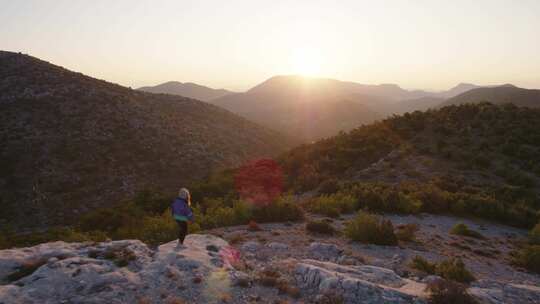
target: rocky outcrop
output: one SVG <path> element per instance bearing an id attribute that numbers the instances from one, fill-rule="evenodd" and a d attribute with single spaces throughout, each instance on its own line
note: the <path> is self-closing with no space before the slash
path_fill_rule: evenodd
<path id="1" fill-rule="evenodd" d="M 155 303 L 171 301 L 176 299 L 197 303 L 212 303 L 217 295 L 227 291 L 232 286 L 231 279 L 240 277 L 232 266 L 239 255 L 225 241 L 215 236 L 194 234 L 187 237 L 184 249 L 175 249 L 176 243 L 172 242 L 160 246 L 157 251 L 153 251 L 140 241 L 132 240 L 97 243 L 78 243 L 70 244 L 62 242 L 49 243 L 29 248 L 0 251 L 0 278 L 4 285 L 0 286 L 0 303 L 136 303 L 140 302 Z"/>
<path id="2" fill-rule="evenodd" d="M 211 235 L 194 234 L 187 236 L 184 247 L 178 248 L 176 242 L 166 243 L 154 249 L 137 240 L 129 240 L 95 243 L 76 243 L 54 242 L 31 247 L 0 251 L 0 304 L 17 303 L 139 303 L 224 303 L 235 304 L 256 302 L 271 303 L 282 301 L 312 303 L 393 303 L 426 303 L 428 296 L 425 286 L 440 279 L 436 276 L 419 277 L 413 276 L 407 277 L 392 269 L 396 255 L 388 255 L 387 264 L 378 266 L 365 264 L 373 261 L 357 259 L 356 253 L 335 244 L 319 242 L 304 243 L 298 242 L 287 242 L 285 238 L 275 238 L 264 244 L 256 241 L 248 241 L 238 246 L 238 251 L 221 238 Z M 532 281 L 523 280 L 518 283 L 480 279 L 471 284 L 467 291 L 482 304 L 495 304 L 540 303 L 540 288 Z"/>
<path id="3" fill-rule="evenodd" d="M 344 266 L 332 263 L 306 259 L 297 264 L 295 275 L 297 284 L 303 288 L 311 290 L 322 295 L 327 294 L 336 294 L 343 298 L 345 303 L 423 303 L 426 296 L 424 284 L 402 278 L 391 270 L 373 266 Z"/>
<path id="4" fill-rule="evenodd" d="M 480 303 L 485 304 L 527 304 L 540 303 L 540 287 L 536 286 L 521 284 L 517 284 L 511 283 L 507 284 L 490 280 L 480 280 L 473 283 L 471 288 L 467 291 L 476 298 Z"/>
<path id="5" fill-rule="evenodd" d="M 310 244 L 308 251 L 313 258 L 318 259 L 332 261 L 337 261 L 340 257 L 343 252 L 343 250 L 334 244 L 329 244 L 317 242 L 314 242 Z"/>

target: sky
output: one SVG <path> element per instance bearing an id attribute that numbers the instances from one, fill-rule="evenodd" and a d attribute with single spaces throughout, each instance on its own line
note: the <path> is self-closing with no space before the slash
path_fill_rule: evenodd
<path id="1" fill-rule="evenodd" d="M 237 0 L 115 1 L 43 0 L 0 0 L 0 49 L 25 53 L 91 76 L 135 88 L 170 81 L 193 82 L 216 88 L 224 88 L 240 91 L 247 89 L 274 75 L 295 74 L 339 79 L 369 84 L 395 83 L 405 88 L 445 90 L 463 81 L 482 85 L 510 83 L 527 88 L 540 88 L 540 0 L 452 0 L 406 0 L 385 1 L 341 0 L 325 1 Z"/>

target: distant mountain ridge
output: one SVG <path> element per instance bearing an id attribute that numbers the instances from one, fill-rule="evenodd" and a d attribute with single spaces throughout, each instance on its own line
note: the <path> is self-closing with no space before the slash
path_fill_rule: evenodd
<path id="1" fill-rule="evenodd" d="M 245 160 L 277 154 L 294 144 L 289 138 L 255 124 L 218 107 L 200 101 L 172 95 L 154 94 L 133 90 L 74 72 L 27 55 L 0 51 L 0 143 L 0 205 L 0 226 L 34 228 L 69 222 L 86 212 L 100 207 L 113 205 L 133 196 L 135 192 L 151 187 L 173 193 L 183 184 L 202 177 L 217 169 L 241 165 Z"/>
<path id="2" fill-rule="evenodd" d="M 445 91 L 433 92 L 421 90 L 406 90 L 395 84 L 387 84 L 371 85 L 325 78 L 318 78 L 295 75 L 278 75 L 270 78 L 242 93 L 234 93 L 224 90 L 219 91 L 196 85 L 221 96 L 211 98 L 207 95 L 199 98 L 267 127 L 289 135 L 299 137 L 305 141 L 311 141 L 330 136 L 391 115 L 420 110 L 421 111 L 446 105 L 459 103 L 489 101 L 495 103 L 511 102 L 519 106 L 537 107 L 537 90 L 520 89 L 512 85 L 502 85 L 481 86 L 469 83 L 461 83 Z M 150 89 L 140 88 L 146 90 L 189 96 L 186 83 L 170 82 Z M 171 87 L 178 87 L 176 91 Z"/>
<path id="3" fill-rule="evenodd" d="M 231 94 L 208 101 L 255 122 L 285 133 L 298 135 L 308 141 L 330 136 L 391 115 L 437 107 L 445 98 L 477 86 L 469 84 L 461 84 L 447 91 L 434 93 L 420 90 L 406 90 L 394 84 L 369 85 L 326 78 L 314 78 L 295 75 L 283 75 L 272 77 L 243 93 Z"/>
<path id="4" fill-rule="evenodd" d="M 346 131 L 365 123 L 369 123 L 382 117 L 380 115 L 357 100 L 361 99 L 366 103 L 382 103 L 384 99 L 374 96 L 353 96 L 359 89 L 355 89 L 356 84 L 342 82 L 330 79 L 314 79 L 297 76 L 275 76 L 243 93 L 232 94 L 212 100 L 210 102 L 258 123 L 286 134 L 298 136 L 305 141 L 310 141 L 337 134 L 341 130 Z M 377 86 L 373 90 L 380 90 Z"/>
<path id="5" fill-rule="evenodd" d="M 147 86 L 136 89 L 138 90 L 153 93 L 161 93 L 166 94 L 179 95 L 184 97 L 191 98 L 203 101 L 209 101 L 209 100 L 225 96 L 226 95 L 235 93 L 224 89 L 214 89 L 204 86 L 189 82 L 185 83 L 180 82 L 176 81 L 170 81 L 154 86 Z"/>
<path id="6" fill-rule="evenodd" d="M 467 103 L 472 103 L 489 102 L 495 104 L 512 103 L 518 106 L 536 108 L 540 107 L 540 90 L 520 88 L 510 84 L 500 86 L 477 88 L 465 92 L 447 100 L 440 105 L 442 106 Z"/>

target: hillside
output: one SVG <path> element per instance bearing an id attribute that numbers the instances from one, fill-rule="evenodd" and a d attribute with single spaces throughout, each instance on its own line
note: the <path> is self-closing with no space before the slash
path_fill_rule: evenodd
<path id="1" fill-rule="evenodd" d="M 219 98 L 234 93 L 224 89 L 214 89 L 204 86 L 193 83 L 183 83 L 175 81 L 171 81 L 154 86 L 147 86 L 136 89 L 138 90 L 151 93 L 158 93 L 175 95 L 179 95 L 184 97 L 191 98 L 203 101 L 208 101 L 212 99 Z"/>
<path id="2" fill-rule="evenodd" d="M 479 88 L 474 89 L 463 93 L 447 100 L 442 105 L 447 105 L 469 103 L 490 102 L 495 104 L 512 103 L 518 106 L 536 108 L 540 107 L 540 90 L 520 88 L 512 85 L 503 85 L 503 86 Z"/>
<path id="3" fill-rule="evenodd" d="M 97 207 L 114 205 L 145 187 L 154 187 L 168 191 L 175 191 L 184 183 L 204 176 L 214 170 L 241 164 L 245 160 L 262 156 L 270 156 L 285 150 L 291 144 L 288 139 L 215 106 L 195 100 L 171 95 L 158 95 L 137 91 L 82 75 L 26 55 L 0 51 L 0 143 L 0 168 L 1 226 L 9 225 L 20 228 L 28 228 L 72 221 L 75 217 Z"/>
<path id="4" fill-rule="evenodd" d="M 337 184 L 347 188 L 347 183 L 352 184 L 354 196 L 364 197 L 365 203 L 376 210 L 390 212 L 440 212 L 472 215 L 500 221 L 520 226 L 530 227 L 537 222 L 540 208 L 540 154 L 540 110 L 516 107 L 512 105 L 499 106 L 483 103 L 484 104 L 452 106 L 390 118 L 378 123 L 358 128 L 348 133 L 315 143 L 293 149 L 280 158 L 287 176 L 289 186 L 301 192 Z"/>

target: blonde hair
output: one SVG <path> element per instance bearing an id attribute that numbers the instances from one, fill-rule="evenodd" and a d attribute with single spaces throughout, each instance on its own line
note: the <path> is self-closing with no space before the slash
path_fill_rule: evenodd
<path id="1" fill-rule="evenodd" d="M 189 190 L 186 188 L 181 188 L 179 191 L 178 197 L 187 201 L 188 205 L 191 205 L 191 196 Z"/>

